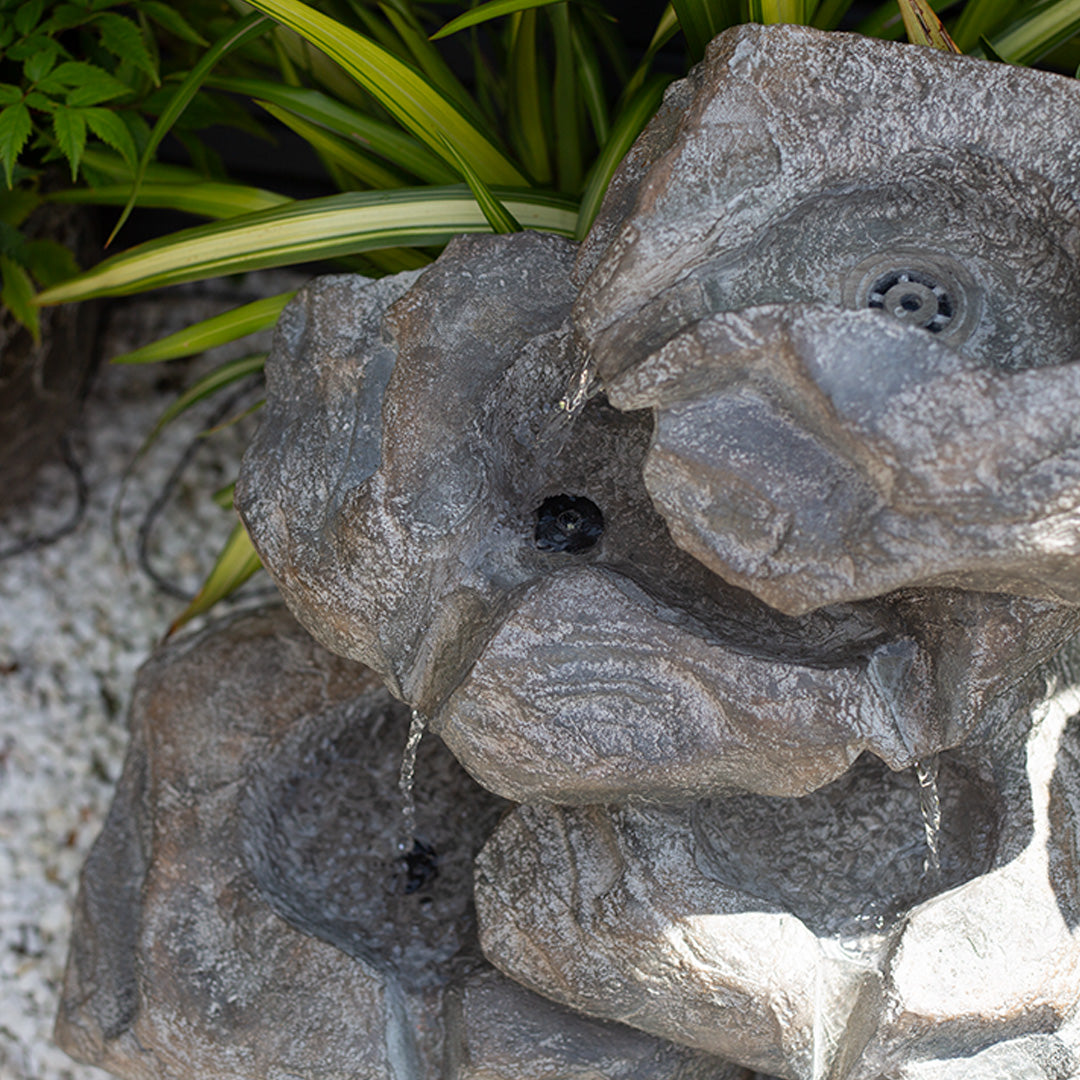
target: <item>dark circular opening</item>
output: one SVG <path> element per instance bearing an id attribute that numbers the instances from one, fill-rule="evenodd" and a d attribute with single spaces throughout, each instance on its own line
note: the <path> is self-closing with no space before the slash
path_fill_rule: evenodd
<path id="1" fill-rule="evenodd" d="M 867 306 L 885 310 L 899 318 L 909 319 L 932 333 L 940 333 L 952 324 L 955 308 L 947 289 L 930 274 L 912 269 L 895 269 L 879 277 L 872 286 L 866 300 Z"/>
<path id="2" fill-rule="evenodd" d="M 576 554 L 593 547 L 603 533 L 604 525 L 602 511 L 590 500 L 582 496 L 561 494 L 545 499 L 536 512 L 536 523 L 534 537 L 535 546 L 542 551 Z"/>

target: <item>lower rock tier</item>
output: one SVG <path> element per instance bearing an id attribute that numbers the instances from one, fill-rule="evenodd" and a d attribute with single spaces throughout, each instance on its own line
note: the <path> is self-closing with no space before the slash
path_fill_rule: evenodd
<path id="1" fill-rule="evenodd" d="M 1072 1077 L 1080 1074 L 1080 1042 L 1071 1022 L 1080 996 L 1080 651 L 1075 645 L 993 703 L 973 744 L 895 774 L 867 754 L 835 782 L 799 799 L 744 794 L 700 801 L 692 806 L 520 806 L 505 818 L 476 861 L 476 900 L 483 952 L 499 968 L 524 985 L 587 1014 L 619 1021 L 788 1080 L 981 1080 L 993 1077 Z"/>
<path id="2" fill-rule="evenodd" d="M 279 608 L 234 619 L 161 650 L 140 673 L 131 713 L 132 743 L 111 813 L 85 867 L 56 1035 L 69 1054 L 129 1080 L 527 1080 L 739 1080 L 745 1072 L 696 1049 L 681 1047 L 632 1029 L 579 1016 L 512 983 L 479 957 L 471 897 L 473 857 L 509 805 L 478 788 L 435 738 L 424 741 L 416 763 L 415 841 L 407 837 L 398 777 L 410 716 L 362 666 L 326 653 Z"/>

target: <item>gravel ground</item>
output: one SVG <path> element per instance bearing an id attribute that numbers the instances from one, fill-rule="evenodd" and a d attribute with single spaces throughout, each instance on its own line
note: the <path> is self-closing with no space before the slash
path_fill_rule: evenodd
<path id="1" fill-rule="evenodd" d="M 255 350 L 250 340 L 241 348 L 225 347 L 196 360 L 143 367 L 103 367 L 94 382 L 72 447 L 89 487 L 88 507 L 77 529 L 54 544 L 0 560 L 0 1080 L 103 1080 L 105 1072 L 76 1064 L 52 1044 L 51 1035 L 81 864 L 100 828 L 119 774 L 127 741 L 125 714 L 135 671 L 184 605 L 152 581 L 135 559 L 139 526 L 183 451 L 198 438 L 216 404 L 182 417 L 140 463 L 127 485 L 117 522 L 120 548 L 113 538 L 112 518 L 124 471 L 163 408 L 200 373 L 223 360 Z M 192 592 L 209 568 L 234 519 L 208 496 L 231 479 L 256 420 L 249 418 L 201 442 L 150 536 L 151 565 L 164 577 Z M 297 276 L 267 273 L 224 285 L 184 287 L 116 304 L 105 314 L 103 356 L 108 357 L 235 305 L 298 286 Z M 75 503 L 72 472 L 59 464 L 43 470 L 34 504 L 0 519 L 0 550 L 64 521 Z M 248 605 L 267 592 L 267 578 L 259 573 L 246 589 Z"/>

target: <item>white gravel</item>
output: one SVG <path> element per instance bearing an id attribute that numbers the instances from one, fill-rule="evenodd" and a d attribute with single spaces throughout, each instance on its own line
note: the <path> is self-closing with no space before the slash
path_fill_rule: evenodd
<path id="1" fill-rule="evenodd" d="M 125 713 L 135 672 L 184 604 L 162 593 L 134 563 L 138 524 L 184 447 L 203 429 L 207 410 L 183 416 L 146 457 L 130 481 L 118 521 L 124 552 L 114 544 L 110 520 L 123 472 L 161 411 L 198 373 L 233 356 L 253 351 L 249 341 L 244 348 L 226 347 L 196 361 L 141 367 L 102 367 L 89 397 L 74 445 L 89 487 L 89 509 L 76 531 L 52 545 L 0 561 L 0 1080 L 100 1080 L 108 1074 L 73 1062 L 50 1041 L 80 867 L 99 830 L 121 768 L 127 739 Z M 207 439 L 154 530 L 153 561 L 159 572 L 193 590 L 210 566 L 234 519 L 208 496 L 231 479 L 255 420 L 249 419 Z M 248 300 L 297 287 L 299 278 L 281 273 L 252 275 L 240 283 L 191 286 L 118 303 L 106 314 L 106 357 Z M 64 519 L 73 503 L 73 480 L 65 466 L 44 469 L 34 505 L 0 519 L 0 547 Z M 253 578 L 249 591 L 267 589 L 265 574 Z"/>

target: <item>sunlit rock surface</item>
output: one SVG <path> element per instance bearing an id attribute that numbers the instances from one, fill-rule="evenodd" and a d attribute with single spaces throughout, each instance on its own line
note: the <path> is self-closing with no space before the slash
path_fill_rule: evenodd
<path id="1" fill-rule="evenodd" d="M 894 773 L 865 756 L 844 777 L 800 800 L 744 795 L 701 801 L 690 807 L 520 807 L 504 820 L 477 860 L 476 899 L 485 954 L 512 978 L 586 1014 L 619 1020 L 790 1080 L 923 1076 L 911 1063 L 976 1055 L 1002 1040 L 1024 1038 L 1009 1053 L 1033 1071 L 1050 1038 L 1070 1019 L 1080 998 L 1080 889 L 1080 649 L 1073 648 L 993 705 L 977 748 L 940 757 L 941 829 L 933 835 L 939 868 L 930 868 L 919 781 L 913 773 Z M 1075 1039 L 1057 1039 L 1058 1053 L 1080 1067 Z M 924 1075 L 952 1076 L 941 1062 Z M 1002 1076 L 990 1067 L 963 1076 Z"/>
<path id="2" fill-rule="evenodd" d="M 506 805 L 475 785 L 434 738 L 420 747 L 415 790 L 418 847 L 406 844 L 398 775 L 409 717 L 366 669 L 322 650 L 282 609 L 235 618 L 162 650 L 140 673 L 131 716 L 132 744 L 111 814 L 85 868 L 56 1034 L 71 1055 L 131 1080 L 262 1080 L 267 1077 L 414 1080 L 526 1080 L 541 1061 L 550 1075 L 583 1080 L 737 1080 L 740 1071 L 712 1057 L 622 1027 L 577 1017 L 513 984 L 483 961 L 477 949 L 471 895 L 472 859 Z M 513 1020 L 515 1031 L 499 1033 L 494 1017 Z"/>

